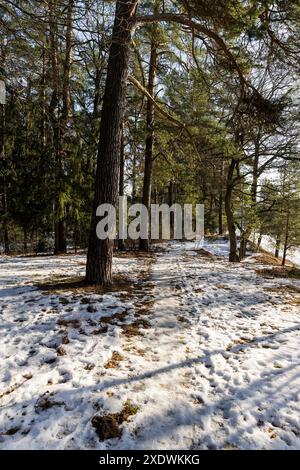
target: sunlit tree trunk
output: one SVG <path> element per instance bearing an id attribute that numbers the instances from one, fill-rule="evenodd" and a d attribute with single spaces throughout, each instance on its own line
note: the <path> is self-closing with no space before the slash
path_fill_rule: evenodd
<path id="1" fill-rule="evenodd" d="M 138 0 L 117 0 L 116 5 L 116 11 L 110 50 L 101 118 L 100 134 L 95 182 L 95 191 L 90 234 L 86 270 L 86 281 L 95 284 L 110 284 L 112 280 L 112 267 L 113 241 L 109 239 L 102 240 L 98 239 L 96 232 L 97 221 L 96 212 L 97 207 L 103 203 L 111 204 L 115 206 L 118 195 L 118 186 L 120 163 L 120 129 L 123 121 L 126 96 L 126 84 L 128 76 L 128 71 L 132 30 L 132 20 L 134 16 Z"/>
<path id="2" fill-rule="evenodd" d="M 237 164 L 237 160 L 232 159 L 228 169 L 227 183 L 225 199 L 225 208 L 227 220 L 228 231 L 229 233 L 230 249 L 229 262 L 239 262 L 239 257 L 237 253 L 237 247 L 236 228 L 234 220 L 234 215 L 232 207 L 233 182 L 233 178 L 235 169 Z"/>

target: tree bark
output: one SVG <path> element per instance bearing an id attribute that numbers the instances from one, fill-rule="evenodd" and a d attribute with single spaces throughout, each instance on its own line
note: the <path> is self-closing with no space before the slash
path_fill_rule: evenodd
<path id="1" fill-rule="evenodd" d="M 288 210 L 287 214 L 285 232 L 285 237 L 283 251 L 282 266 L 285 266 L 286 261 L 286 257 L 288 249 L 289 236 L 290 218 L 290 214 Z"/>
<path id="2" fill-rule="evenodd" d="M 260 248 L 262 240 L 262 234 L 260 232 L 258 239 L 257 244 L 258 250 Z"/>
<path id="3" fill-rule="evenodd" d="M 10 251 L 9 236 L 7 214 L 8 207 L 7 206 L 7 178 L 6 174 L 7 170 L 7 164 L 5 156 L 5 104 L 0 104 L 0 159 L 1 181 L 1 189 L 2 197 L 1 203 L 2 207 L 3 219 L 2 225 L 3 229 L 4 253 L 8 255 Z M 5 77 L 5 61 L 6 57 L 5 50 L 5 46 L 3 45 L 0 51 L 0 79 L 4 81 Z"/>
<path id="4" fill-rule="evenodd" d="M 223 192 L 222 189 L 219 193 L 218 208 L 218 231 L 219 235 L 223 235 Z"/>
<path id="5" fill-rule="evenodd" d="M 153 164 L 154 129 L 154 107 L 153 100 L 148 99 L 147 104 L 146 134 L 145 162 L 144 169 L 143 191 L 142 202 L 147 208 L 149 210 L 151 203 L 152 168 Z M 157 45 L 154 39 L 152 39 L 151 44 L 150 65 L 149 70 L 148 91 L 150 96 L 154 99 L 155 89 L 155 82 L 157 62 Z M 149 251 L 150 247 L 150 235 L 148 229 L 148 239 L 140 239 L 140 249 L 144 251 Z"/>
<path id="6" fill-rule="evenodd" d="M 43 36 L 42 55 L 42 73 L 40 83 L 40 99 L 41 113 L 40 132 L 41 144 L 41 148 L 42 152 L 45 149 L 46 145 L 46 42 L 45 35 Z"/>
<path id="7" fill-rule="evenodd" d="M 258 183 L 259 175 L 259 164 L 260 146 L 259 142 L 260 136 L 258 135 L 255 141 L 255 148 L 253 165 L 252 176 L 251 194 L 252 206 L 256 206 L 257 198 Z"/>
<path id="8" fill-rule="evenodd" d="M 125 149 L 124 128 L 124 123 L 122 123 L 121 130 L 121 134 L 120 155 L 120 165 L 119 186 L 119 196 L 124 196 L 124 181 L 125 161 Z M 118 249 L 121 251 L 125 249 L 125 244 L 124 239 L 120 238 L 118 238 Z"/>
<path id="9" fill-rule="evenodd" d="M 230 250 L 229 261 L 232 262 L 239 262 L 239 257 L 237 253 L 237 248 L 236 229 L 234 219 L 234 214 L 232 208 L 233 179 L 235 169 L 238 162 L 234 159 L 232 159 L 228 169 L 227 182 L 226 192 L 225 199 L 225 208 L 227 219 L 227 223 L 229 235 L 230 246 Z"/>
<path id="10" fill-rule="evenodd" d="M 133 151 L 132 162 L 132 172 L 131 176 L 132 186 L 132 204 L 134 204 L 136 200 L 137 194 L 137 189 L 136 191 L 137 183 L 137 160 L 136 149 L 135 147 Z"/>
<path id="11" fill-rule="evenodd" d="M 49 12 L 49 27 L 50 49 L 50 55 L 52 74 L 52 95 L 49 110 L 49 114 L 53 129 L 55 160 L 55 175 L 56 193 L 54 204 L 54 208 L 55 254 L 66 253 L 65 207 L 62 207 L 61 196 L 64 191 L 64 187 L 65 143 L 65 136 L 67 129 L 71 106 L 70 91 L 71 66 L 72 62 L 72 38 L 73 18 L 74 0 L 68 0 L 66 27 L 65 53 L 63 79 L 62 82 L 62 94 L 59 85 L 60 78 L 59 73 L 57 26 L 56 20 L 57 16 L 57 0 L 49 0 L 48 4 Z M 61 98 L 62 100 L 62 110 L 60 115 L 59 109 Z"/>
<path id="12" fill-rule="evenodd" d="M 281 241 L 280 236 L 277 236 L 276 239 L 275 254 L 275 258 L 279 258 L 280 249 Z"/>
<path id="13" fill-rule="evenodd" d="M 28 246 L 28 236 L 26 227 L 24 227 L 23 230 L 23 250 L 25 254 L 27 254 Z"/>
<path id="14" fill-rule="evenodd" d="M 49 31 L 50 51 L 49 49 L 51 68 L 51 80 L 52 94 L 49 109 L 49 115 L 53 131 L 53 143 L 55 158 L 55 180 L 56 192 L 54 200 L 54 221 L 55 243 L 54 253 L 56 254 L 65 253 L 66 249 L 64 223 L 61 211 L 61 205 L 60 200 L 62 176 L 62 163 L 61 140 L 61 132 L 59 110 L 59 103 L 60 99 L 59 84 L 58 50 L 57 37 L 57 26 L 56 22 L 57 12 L 56 8 L 57 4 L 56 0 L 48 0 L 49 18 Z"/>
<path id="15" fill-rule="evenodd" d="M 113 240 L 108 239 L 102 240 L 98 239 L 96 232 L 97 222 L 96 211 L 98 206 L 104 203 L 115 205 L 118 194 L 118 185 L 120 162 L 120 129 L 123 121 L 126 96 L 126 83 L 128 75 L 128 70 L 133 21 L 138 0 L 117 0 L 116 5 L 116 11 L 111 43 L 101 117 L 100 134 L 95 182 L 95 191 L 86 268 L 86 279 L 88 283 L 104 285 L 112 283 L 112 268 Z"/>

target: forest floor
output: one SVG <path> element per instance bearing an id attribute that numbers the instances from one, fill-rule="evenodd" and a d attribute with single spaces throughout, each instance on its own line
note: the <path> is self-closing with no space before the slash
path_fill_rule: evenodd
<path id="1" fill-rule="evenodd" d="M 85 256 L 39 257 L 0 257 L 0 446 L 4 449 L 300 449 L 300 280 L 276 277 L 255 256 L 238 265 L 228 263 L 225 257 L 228 248 L 225 241 L 205 242 L 204 250 L 195 250 L 192 243 L 170 243 L 162 250 L 145 257 L 130 254 L 117 256 L 114 263 L 117 282 L 112 292 L 96 291 L 81 284 L 80 279 L 84 272 Z"/>

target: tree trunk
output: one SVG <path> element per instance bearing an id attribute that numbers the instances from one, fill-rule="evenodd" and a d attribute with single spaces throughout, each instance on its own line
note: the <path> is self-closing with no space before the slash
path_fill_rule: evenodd
<path id="1" fill-rule="evenodd" d="M 252 234 L 248 232 L 250 231 L 248 230 L 247 230 L 243 232 L 241 237 L 240 244 L 239 257 L 240 261 L 244 259 L 246 257 L 247 247 L 249 239 L 249 236 Z"/>
<path id="2" fill-rule="evenodd" d="M 136 191 L 137 181 L 137 170 L 136 172 L 137 167 L 137 163 L 136 148 L 135 148 L 133 152 L 132 163 L 132 172 L 131 176 L 132 186 L 132 204 L 134 204 L 136 200 L 137 190 Z"/>
<path id="3" fill-rule="evenodd" d="M 251 194 L 252 206 L 256 206 L 257 198 L 258 183 L 259 173 L 259 164 L 260 146 L 259 142 L 260 136 L 258 135 L 255 141 L 255 149 L 253 165 L 252 173 L 252 177 Z"/>
<path id="4" fill-rule="evenodd" d="M 144 172 L 143 191 L 142 202 L 147 208 L 149 210 L 151 203 L 151 194 L 152 172 L 153 155 L 154 135 L 154 106 L 152 100 L 148 99 L 147 104 L 146 135 L 145 161 Z M 149 73 L 148 88 L 148 92 L 153 99 L 155 95 L 155 81 L 157 62 L 157 46 L 155 40 L 152 38 L 151 45 L 151 49 Z M 148 229 L 148 239 L 140 239 L 140 249 L 144 251 L 149 251 L 150 247 L 150 235 Z"/>
<path id="5" fill-rule="evenodd" d="M 61 139 L 63 145 L 64 135 L 69 120 L 71 108 L 70 85 L 71 76 L 72 56 L 72 47 L 73 49 L 72 40 L 73 36 L 72 32 L 73 24 L 73 18 L 74 0 L 69 0 L 68 4 L 67 19 L 66 42 L 63 83 L 63 91 L 62 95 L 63 103 L 62 111 L 61 128 Z"/>
<path id="6" fill-rule="evenodd" d="M 285 237 L 283 251 L 282 266 L 285 266 L 286 261 L 286 257 L 288 248 L 289 236 L 289 230 L 290 218 L 290 214 L 288 210 L 287 215 L 285 233 Z"/>
<path id="7" fill-rule="evenodd" d="M 26 227 L 24 227 L 23 230 L 23 250 L 25 254 L 27 254 L 28 248 L 28 236 Z"/>
<path id="8" fill-rule="evenodd" d="M 41 149 L 44 150 L 46 146 L 46 42 L 45 35 L 43 36 L 42 55 L 42 73 L 40 83 L 40 96 L 41 116 L 40 131 L 41 145 Z"/>
<path id="9" fill-rule="evenodd" d="M 218 231 L 219 235 L 223 235 L 223 191 L 221 191 L 219 192 L 218 209 Z"/>
<path id="10" fill-rule="evenodd" d="M 1 203 L 2 207 L 3 219 L 2 225 L 3 229 L 4 253 L 8 255 L 10 251 L 9 240 L 9 236 L 7 216 L 7 176 L 6 178 L 7 165 L 5 155 L 5 105 L 0 103 L 0 161 L 1 185 L 0 190 L 2 194 Z M 2 45 L 0 52 L 0 79 L 4 81 L 5 77 L 5 62 L 6 56 L 4 47 L 6 46 Z"/>
<path id="11" fill-rule="evenodd" d="M 0 105 L 0 111 L 1 115 L 0 117 L 1 121 L 0 126 L 0 166 L 2 175 L 1 178 L 1 188 L 2 196 L 1 201 L 3 217 L 2 227 L 3 229 L 4 253 L 8 255 L 10 251 L 9 240 L 9 236 L 7 218 L 7 188 L 6 173 L 6 169 L 7 165 L 5 160 L 5 146 L 4 148 L 5 140 L 5 105 Z"/>
<path id="12" fill-rule="evenodd" d="M 170 208 L 174 203 L 174 184 L 172 180 L 169 182 L 168 193 L 168 204 Z M 174 225 L 175 221 L 174 214 L 175 213 L 171 212 L 170 217 L 170 231 L 171 237 L 175 238 L 174 237 Z"/>
<path id="13" fill-rule="evenodd" d="M 52 95 L 49 110 L 49 114 L 53 129 L 55 158 L 56 168 L 55 174 L 56 194 L 54 205 L 54 212 L 55 250 L 55 254 L 66 253 L 65 209 L 62 205 L 62 200 L 61 196 L 64 192 L 65 139 L 66 132 L 69 118 L 71 105 L 70 96 L 70 86 L 72 54 L 72 36 L 73 18 L 74 0 L 68 0 L 66 28 L 66 34 L 65 53 L 64 68 L 62 84 L 62 93 L 61 95 L 59 84 L 60 79 L 59 74 L 58 52 L 57 29 L 56 18 L 57 20 L 57 4 L 56 0 L 49 0 L 48 4 L 49 10 L 49 24 L 50 54 L 52 73 Z M 59 109 L 60 99 L 62 96 L 62 111 L 60 116 Z"/>
<path id="14" fill-rule="evenodd" d="M 122 123 L 121 130 L 121 135 L 120 156 L 120 165 L 119 186 L 119 196 L 124 196 L 124 181 L 125 161 L 125 150 L 124 129 L 124 123 Z M 118 249 L 121 251 L 125 249 L 125 246 L 124 239 L 120 238 L 118 240 Z"/>
<path id="15" fill-rule="evenodd" d="M 59 76 L 58 55 L 57 32 L 57 23 L 56 25 L 57 12 L 56 8 L 57 4 L 56 0 L 48 0 L 49 18 L 49 36 L 50 46 L 49 51 L 51 67 L 51 80 L 52 94 L 49 109 L 49 116 L 53 131 L 53 143 L 55 159 L 55 175 L 54 173 L 56 192 L 54 202 L 54 220 L 55 246 L 54 250 L 55 254 L 64 253 L 66 246 L 64 236 L 65 231 L 63 217 L 61 213 L 61 202 L 62 166 L 61 137 L 61 132 L 59 110 L 60 95 L 59 88 Z"/>
<path id="16" fill-rule="evenodd" d="M 275 258 L 279 258 L 280 249 L 281 241 L 280 236 L 277 236 L 276 239 L 275 254 Z"/>
<path id="17" fill-rule="evenodd" d="M 120 162 L 120 129 L 123 121 L 126 96 L 126 85 L 130 53 L 130 47 L 132 32 L 132 20 L 135 14 L 138 0 L 117 0 L 116 5 L 116 11 L 112 37 L 112 41 L 109 54 L 107 74 L 100 125 L 100 135 L 95 182 L 95 191 L 86 268 L 86 282 L 103 285 L 112 283 L 112 268 L 113 240 L 108 239 L 102 240 L 98 239 L 96 232 L 97 223 L 96 212 L 98 206 L 104 203 L 115 205 L 117 199 Z"/>
<path id="18" fill-rule="evenodd" d="M 237 253 L 237 248 L 236 229 L 234 219 L 234 214 L 232 208 L 233 179 L 235 169 L 237 164 L 237 160 L 232 159 L 230 165 L 228 169 L 227 183 L 225 199 L 225 209 L 227 220 L 228 231 L 229 233 L 230 249 L 229 262 L 239 262 L 239 257 Z"/>
<path id="19" fill-rule="evenodd" d="M 258 250 L 260 248 L 262 240 L 262 234 L 259 234 L 258 241 L 257 240 L 257 244 Z"/>

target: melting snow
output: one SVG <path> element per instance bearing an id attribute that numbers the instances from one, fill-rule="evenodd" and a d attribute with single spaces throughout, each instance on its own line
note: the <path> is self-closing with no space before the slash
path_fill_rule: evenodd
<path id="1" fill-rule="evenodd" d="M 227 244 L 220 241 L 203 245 L 214 257 L 206 257 L 195 251 L 191 243 L 172 243 L 145 266 L 145 260 L 121 258 L 115 259 L 115 271 L 130 276 L 135 287 L 131 295 L 121 292 L 102 294 L 67 291 L 46 293 L 35 287 L 36 282 L 55 276 L 82 276 L 84 272 L 84 256 L 0 258 L 0 448 L 7 449 L 239 449 L 300 449 L 300 332 L 299 301 L 300 283 L 296 280 L 261 278 L 256 273 L 254 264 L 229 264 L 223 256 L 228 252 Z M 126 401 L 135 405 L 138 411 L 121 425 L 122 437 L 100 442 L 91 422 L 92 416 L 119 412 Z M 144 278 L 143 282 L 138 275 L 142 269 Z"/>

